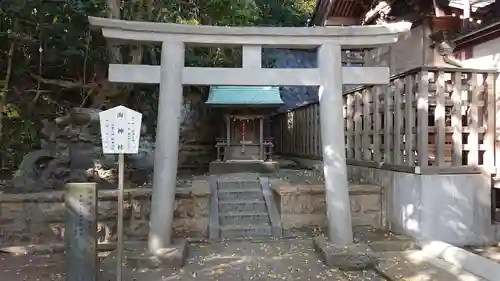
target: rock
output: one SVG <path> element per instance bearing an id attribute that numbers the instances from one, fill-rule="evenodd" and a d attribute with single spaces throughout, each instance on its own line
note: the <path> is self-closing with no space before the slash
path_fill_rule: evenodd
<path id="1" fill-rule="evenodd" d="M 114 183 L 117 179 L 115 155 L 103 155 L 102 150 L 98 109 L 78 108 L 70 111 L 68 115 L 49 120 L 42 121 L 43 127 L 41 131 L 42 141 L 42 149 L 30 152 L 25 155 L 21 164 L 9 185 L 12 192 L 38 192 L 63 188 L 64 184 L 68 182 L 85 182 Z M 147 173 L 151 173 L 153 165 L 154 143 L 151 137 L 145 135 L 140 138 L 140 153 L 126 158 L 131 170 L 138 168 Z"/>

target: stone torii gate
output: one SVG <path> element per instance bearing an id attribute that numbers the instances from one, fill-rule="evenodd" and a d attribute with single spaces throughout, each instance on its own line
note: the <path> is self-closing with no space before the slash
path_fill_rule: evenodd
<path id="1" fill-rule="evenodd" d="M 411 23 L 401 23 L 376 26 L 320 27 L 222 27 L 127 21 L 102 18 L 89 17 L 90 24 L 95 28 L 100 28 L 107 39 L 137 42 L 162 42 L 161 65 L 135 65 L 109 64 L 109 78 L 111 82 L 160 84 L 158 112 L 158 123 L 154 164 L 153 191 L 150 216 L 149 249 L 152 255 L 169 246 L 171 242 L 177 168 L 180 118 L 183 95 L 183 85 L 283 86 L 319 86 L 320 120 L 326 194 L 329 239 L 337 245 L 345 246 L 353 242 L 345 153 L 342 90 L 342 84 L 389 84 L 389 69 L 385 67 L 342 67 L 341 48 L 359 48 L 373 47 L 396 42 L 400 34 L 408 31 Z M 240 45 L 243 49 L 243 68 L 223 68 L 185 67 L 185 44 L 194 45 Z M 262 68 L 262 47 L 279 48 L 318 48 L 318 68 L 296 69 L 280 69 Z"/>

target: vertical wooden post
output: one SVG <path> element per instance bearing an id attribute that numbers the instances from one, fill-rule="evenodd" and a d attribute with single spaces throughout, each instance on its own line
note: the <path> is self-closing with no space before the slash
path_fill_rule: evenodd
<path id="1" fill-rule="evenodd" d="M 355 131 L 354 138 L 354 159 L 359 160 L 363 159 L 362 158 L 362 126 L 361 128 L 362 122 L 362 117 L 361 100 L 361 96 L 360 92 L 355 92 L 354 94 L 353 92 L 355 104 L 354 105 L 354 127 Z"/>
<path id="2" fill-rule="evenodd" d="M 394 147 L 393 154 L 393 164 L 402 164 L 402 145 L 401 134 L 402 136 L 401 127 L 403 119 L 402 108 L 401 109 L 402 104 L 402 100 L 401 96 L 403 91 L 403 81 L 399 78 L 394 81 L 394 122 L 393 147 Z"/>
<path id="3" fill-rule="evenodd" d="M 318 102 L 315 107 L 315 140 L 316 154 L 319 158 L 320 157 L 322 156 L 321 143 L 320 121 L 320 107 Z"/>
<path id="4" fill-rule="evenodd" d="M 417 109 L 417 123 L 418 121 L 417 136 L 418 141 L 417 144 L 417 149 L 419 166 L 424 167 L 428 167 L 428 101 L 428 79 L 429 75 L 427 70 L 421 70 L 419 80 L 418 94 Z"/>
<path id="5" fill-rule="evenodd" d="M 297 112 L 295 111 L 291 111 L 290 113 L 292 116 L 292 135 L 291 139 L 292 141 L 290 149 L 290 152 L 294 154 L 297 154 L 297 115 L 296 117 Z"/>
<path id="6" fill-rule="evenodd" d="M 470 77 L 470 81 L 471 101 L 469 114 L 468 118 L 469 122 L 469 134 L 467 144 L 468 142 L 468 150 L 469 150 L 467 159 L 468 161 L 468 165 L 478 165 L 479 138 L 478 135 L 478 121 L 479 113 L 478 106 L 479 102 L 478 95 L 479 94 L 478 79 L 479 78 L 477 73 L 473 72 Z"/>
<path id="7" fill-rule="evenodd" d="M 300 108 L 296 108 L 294 112 L 295 122 L 295 132 L 296 130 L 295 139 L 296 145 L 294 154 L 301 155 L 301 146 L 302 142 L 300 141 L 301 139 L 301 119 Z"/>
<path id="8" fill-rule="evenodd" d="M 414 166 L 413 143 L 414 135 L 413 131 L 414 129 L 415 117 L 413 104 L 414 96 L 414 80 L 413 74 L 409 74 L 405 79 L 405 155 L 406 155 L 405 159 L 405 163 L 410 166 Z"/>
<path id="9" fill-rule="evenodd" d="M 384 91 L 384 157 L 383 162 L 388 163 L 393 163 L 392 152 L 392 147 L 393 121 L 393 101 L 392 94 L 390 91 L 388 86 L 383 86 L 382 88 Z"/>
<path id="10" fill-rule="evenodd" d="M 226 123 L 226 138 L 227 136 L 226 146 L 228 147 L 230 146 L 231 136 L 231 131 L 230 127 L 231 123 L 231 117 L 230 115 L 226 115 L 225 117 Z"/>
<path id="11" fill-rule="evenodd" d="M 451 95 L 453 106 L 451 114 L 451 123 L 453 132 L 452 139 L 452 166 L 463 166 L 462 159 L 463 148 L 462 139 L 463 134 L 462 129 L 462 72 L 454 72 L 454 84 L 452 96 Z"/>
<path id="12" fill-rule="evenodd" d="M 363 95 L 363 133 L 362 142 L 363 156 L 363 160 L 371 160 L 372 157 L 371 152 L 371 144 L 370 135 L 372 134 L 370 110 L 371 104 L 371 89 L 368 87 L 361 92 Z"/>
<path id="13" fill-rule="evenodd" d="M 444 75 L 445 75 L 443 71 L 440 71 L 436 73 L 438 77 L 435 77 L 436 85 L 436 105 L 434 113 L 435 128 L 434 132 L 435 136 L 435 164 L 439 167 L 443 167 L 445 164 L 445 126 L 445 86 Z"/>
<path id="14" fill-rule="evenodd" d="M 351 93 L 347 94 L 347 96 L 346 106 L 347 106 L 346 110 L 347 126 L 346 130 L 347 140 L 347 153 L 346 155 L 347 159 L 353 159 L 354 157 L 355 149 L 355 145 L 353 140 L 354 136 L 354 131 L 353 129 L 354 125 L 353 118 L 353 95 L 354 94 Z"/>
<path id="15" fill-rule="evenodd" d="M 264 153 L 264 121 L 263 117 L 260 117 L 259 120 L 259 134 L 260 152 L 260 160 L 264 161 L 265 160 Z"/>
<path id="16" fill-rule="evenodd" d="M 124 244 L 124 232 L 123 228 L 124 220 L 124 216 L 123 212 L 124 206 L 124 188 L 125 166 L 124 154 L 120 152 L 118 161 L 119 165 L 119 170 L 118 174 L 119 178 L 118 185 L 118 195 L 117 210 L 118 208 L 117 217 L 117 234 L 116 257 L 116 264 L 117 272 L 116 281 L 122 281 L 123 266 Z"/>
<path id="17" fill-rule="evenodd" d="M 486 146 L 486 150 L 484 156 L 483 164 L 490 172 L 494 172 L 495 160 L 494 161 L 495 149 L 495 102 L 496 104 L 495 95 L 494 80 L 495 78 L 493 73 L 488 73 L 486 78 L 486 92 L 484 96 L 484 103 L 486 108 L 485 119 L 486 131 L 484 139 L 484 145 Z"/>
<path id="18" fill-rule="evenodd" d="M 380 98 L 381 88 L 381 86 L 374 87 L 374 103 L 373 101 L 374 107 L 374 113 L 373 111 L 374 117 L 374 121 L 373 146 L 373 152 L 374 150 L 373 160 L 377 162 L 381 162 L 382 159 L 381 154 L 381 142 L 382 124 L 380 108 Z"/>
<path id="19" fill-rule="evenodd" d="M 302 123 L 301 130 L 301 154 L 303 155 L 307 155 L 307 137 L 308 139 L 307 130 L 307 106 L 303 106 L 302 108 L 301 106 L 301 125 Z"/>
<path id="20" fill-rule="evenodd" d="M 313 120 L 314 122 L 313 110 L 315 105 L 313 104 L 309 104 L 307 110 L 308 113 L 307 118 L 308 119 L 307 126 L 308 133 L 307 136 L 307 154 L 310 156 L 314 156 L 313 137 Z"/>
<path id="21" fill-rule="evenodd" d="M 321 157 L 321 153 L 319 148 L 319 144 L 318 140 L 320 136 L 318 128 L 319 128 L 319 117 L 318 110 L 319 106 L 317 103 L 313 105 L 313 115 L 312 122 L 313 120 L 312 129 L 312 133 L 311 135 L 313 139 L 313 144 L 312 142 L 313 149 L 313 153 L 311 153 L 315 156 Z"/>

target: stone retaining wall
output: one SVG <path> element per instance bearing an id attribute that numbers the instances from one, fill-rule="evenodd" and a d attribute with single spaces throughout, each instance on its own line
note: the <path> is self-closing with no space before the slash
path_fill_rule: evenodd
<path id="1" fill-rule="evenodd" d="M 298 228 L 315 226 L 322 227 L 326 226 L 326 213 L 325 190 L 324 185 L 291 185 L 286 182 L 278 180 L 271 180 L 270 186 L 274 193 L 281 216 L 282 225 L 284 229 Z M 372 185 L 350 185 L 350 193 L 352 218 L 353 226 L 371 226 L 381 228 L 385 223 L 383 213 L 384 208 L 383 191 L 380 186 Z"/>
<path id="2" fill-rule="evenodd" d="M 0 246 L 52 243 L 63 242 L 65 209 L 63 191 L 23 194 L 0 194 Z M 176 203 L 174 215 L 174 230 L 177 236 L 202 237 L 207 237 L 210 190 L 208 183 L 204 181 L 194 182 L 192 187 L 176 188 Z M 151 196 L 152 190 L 148 188 L 125 189 L 124 223 L 125 237 L 134 240 L 147 240 Z M 100 190 L 99 194 L 98 213 L 98 236 L 99 242 L 109 242 L 116 239 L 117 197 L 118 192 L 114 190 Z"/>

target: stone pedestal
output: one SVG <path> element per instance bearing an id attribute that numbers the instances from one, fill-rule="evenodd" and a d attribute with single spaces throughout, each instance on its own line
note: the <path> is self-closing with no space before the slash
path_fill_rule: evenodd
<path id="1" fill-rule="evenodd" d="M 150 253 L 147 242 L 125 242 L 124 249 L 124 259 L 123 263 L 124 275 L 129 271 L 149 271 L 162 268 L 179 268 L 184 266 L 185 259 L 187 254 L 188 246 L 187 240 L 183 239 L 174 239 L 170 245 L 167 248 L 159 249 L 155 256 Z M 101 277 L 111 278 L 116 276 L 116 249 L 103 262 L 101 268 Z"/>
<path id="2" fill-rule="evenodd" d="M 315 248 L 321 255 L 324 261 L 327 266 L 336 267 L 343 270 L 362 270 L 375 267 L 379 261 L 378 255 L 366 245 L 361 243 L 352 243 L 345 246 L 340 246 L 328 241 L 328 238 L 323 236 L 314 237 L 314 244 Z"/>

